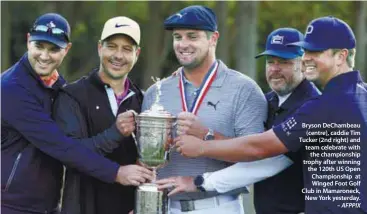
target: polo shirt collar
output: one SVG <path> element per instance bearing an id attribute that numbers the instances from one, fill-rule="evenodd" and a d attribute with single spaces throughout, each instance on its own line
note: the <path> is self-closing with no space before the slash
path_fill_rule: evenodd
<path id="1" fill-rule="evenodd" d="M 307 80 L 305 79 L 301 81 L 301 82 L 292 92 L 292 93 L 288 98 L 280 107 L 285 110 L 288 110 L 292 108 L 296 103 L 303 102 L 307 94 L 310 90 L 312 90 L 312 86 L 310 82 Z M 307 93 L 305 93 L 306 91 Z"/>
<path id="2" fill-rule="evenodd" d="M 288 110 L 294 107 L 296 103 L 304 102 L 305 96 L 306 98 L 309 92 L 310 94 L 313 89 L 312 82 L 311 84 L 308 80 L 304 79 L 292 92 L 290 96 L 283 102 L 281 106 L 278 107 L 279 99 L 277 94 L 273 91 L 271 92 L 271 96 L 269 100 L 269 104 L 273 107 L 271 108 L 277 109 Z"/>
<path id="3" fill-rule="evenodd" d="M 217 60 L 219 64 L 218 65 L 217 74 L 211 86 L 212 87 L 222 87 L 222 86 L 227 75 L 225 71 L 229 68 L 220 60 Z M 192 84 L 184 75 L 184 84 Z M 182 67 L 178 70 L 182 70 L 184 68 Z M 180 76 L 178 75 L 177 75 L 178 77 Z"/>
<path id="4" fill-rule="evenodd" d="M 97 86 L 100 90 L 104 90 L 107 88 L 105 87 L 110 88 L 110 85 L 106 83 L 103 82 L 98 74 L 99 69 L 97 67 L 96 69 L 92 69 L 94 70 L 90 73 L 90 78 L 92 83 Z M 136 91 L 134 89 L 132 81 L 127 77 L 126 80 L 127 81 L 129 82 L 129 94 L 130 92 L 134 92 L 135 95 Z M 126 97 L 128 97 L 132 96 L 128 94 L 128 96 Z"/>
<path id="5" fill-rule="evenodd" d="M 326 85 L 324 89 L 324 92 L 328 92 L 343 91 L 349 87 L 350 87 L 351 84 L 354 84 L 363 82 L 359 71 L 357 69 L 356 71 L 352 71 L 341 74 L 331 79 Z"/>

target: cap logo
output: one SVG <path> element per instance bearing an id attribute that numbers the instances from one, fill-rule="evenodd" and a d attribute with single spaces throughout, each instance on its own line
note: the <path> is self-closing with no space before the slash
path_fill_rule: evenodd
<path id="1" fill-rule="evenodd" d="M 312 25 L 310 25 L 307 27 L 306 34 L 311 34 L 313 32 L 314 28 Z"/>
<path id="2" fill-rule="evenodd" d="M 115 26 L 115 28 L 117 28 L 125 26 L 130 26 L 127 24 L 120 24 L 116 23 Z"/>
<path id="3" fill-rule="evenodd" d="M 283 44 L 283 42 L 284 36 L 276 35 L 275 35 L 272 37 L 271 44 Z"/>
<path id="4" fill-rule="evenodd" d="M 176 13 L 177 17 L 178 15 L 180 19 L 185 15 L 188 13 L 180 14 L 181 13 Z"/>
<path id="5" fill-rule="evenodd" d="M 51 28 L 55 28 L 57 26 L 52 22 L 54 21 L 49 21 L 51 22 L 47 24 L 47 27 Z"/>

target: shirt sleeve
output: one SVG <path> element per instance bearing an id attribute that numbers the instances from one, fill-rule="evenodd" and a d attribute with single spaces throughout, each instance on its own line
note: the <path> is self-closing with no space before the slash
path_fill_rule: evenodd
<path id="1" fill-rule="evenodd" d="M 61 128 L 67 136 L 71 137 L 89 149 L 102 155 L 106 155 L 110 153 L 121 144 L 124 138 L 120 133 L 117 128 L 115 122 L 111 127 L 100 133 L 92 137 L 87 138 L 88 134 L 88 130 L 87 119 L 83 113 L 77 101 L 75 100 L 66 93 L 60 92 L 54 103 L 53 108 L 53 116 L 56 122 Z"/>
<path id="2" fill-rule="evenodd" d="M 221 170 L 210 173 L 204 173 L 205 181 L 203 187 L 208 191 L 216 191 L 222 193 L 234 190 L 235 189 L 250 185 L 257 182 L 261 181 L 277 174 L 282 171 L 288 167 L 293 163 L 290 159 L 283 155 L 278 156 L 274 157 L 252 162 L 240 162 L 228 167 Z"/>
<path id="3" fill-rule="evenodd" d="M 51 117 L 51 111 L 46 107 L 44 107 L 41 100 L 27 89 L 18 85 L 7 88 L 6 92 L 2 93 L 2 100 L 6 100 L 9 104 L 2 106 L 2 118 L 11 125 L 31 144 L 43 152 L 60 161 L 66 165 L 103 181 L 111 183 L 115 181 L 119 165 L 86 148 L 75 140 L 67 137 Z"/>
<path id="4" fill-rule="evenodd" d="M 236 137 L 248 135 L 256 133 L 260 133 L 264 131 L 264 124 L 266 120 L 267 116 L 267 104 L 266 99 L 259 86 L 253 81 L 249 81 L 243 88 L 239 89 L 239 93 L 237 98 L 237 102 L 235 105 L 235 116 L 234 120 L 235 126 L 235 135 Z M 250 91 L 248 88 L 251 84 Z"/>
<path id="5" fill-rule="evenodd" d="M 294 114 L 290 116 L 282 123 L 274 127 L 273 130 L 276 135 L 287 148 L 288 150 L 293 151 L 297 151 L 302 147 L 307 144 L 318 135 L 322 135 L 324 130 L 322 127 L 322 123 L 328 121 L 328 111 L 324 109 L 319 99 L 313 99 L 308 101 L 297 110 Z M 304 138 L 306 140 L 300 140 Z"/>
<path id="6" fill-rule="evenodd" d="M 142 105 L 142 112 L 143 112 L 150 109 L 154 102 L 156 97 L 155 98 L 156 92 L 156 88 L 155 84 L 148 88 L 148 90 L 144 93 L 144 97 Z"/>

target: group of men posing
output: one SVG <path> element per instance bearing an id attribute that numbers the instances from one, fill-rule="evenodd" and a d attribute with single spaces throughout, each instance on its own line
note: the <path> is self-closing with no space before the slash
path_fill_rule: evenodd
<path id="1" fill-rule="evenodd" d="M 340 213 L 367 213 L 365 164 L 367 135 L 367 85 L 362 81 L 359 71 L 353 70 L 356 50 L 356 41 L 352 30 L 344 21 L 331 16 L 314 19 L 309 24 L 304 34 L 293 28 L 279 28 L 270 33 L 267 39 L 265 51 L 255 57 L 266 57 L 266 79 L 272 91 L 264 95 L 256 82 L 245 75 L 229 68 L 217 58 L 215 52 L 219 36 L 215 14 L 210 8 L 195 5 L 184 8 L 166 19 L 164 25 L 166 30 L 172 31 L 174 52 L 182 67 L 162 82 L 160 102 L 168 112 L 177 116 L 177 136 L 174 141 L 176 147 L 167 166 L 159 170 L 157 183 L 161 189 L 169 188 L 169 212 L 190 214 L 243 213 L 242 203 L 239 199 L 239 194 L 248 192 L 246 186 L 254 184 L 254 201 L 257 214 Z M 131 134 L 135 129 L 134 114 L 149 109 L 155 101 L 156 85 L 151 86 L 144 94 L 128 77 L 140 54 L 140 28 L 136 22 L 126 17 L 113 17 L 105 23 L 98 46 L 100 66 L 88 75 L 73 83 L 65 85 L 65 81 L 58 72 L 58 68 L 71 47 L 69 23 L 60 14 L 49 13 L 38 17 L 27 37 L 27 51 L 19 61 L 2 74 L 1 80 L 2 182 L 2 213 L 12 214 L 29 213 L 60 213 L 77 214 L 117 214 L 133 212 L 135 187 L 154 178 L 153 172 L 137 164 L 137 151 Z M 305 148 L 306 143 L 298 140 L 308 134 L 302 124 L 332 123 L 341 124 L 359 124 L 360 142 L 352 143 L 360 146 L 361 171 L 348 173 L 354 176 L 360 175 L 360 186 L 345 186 L 338 188 L 347 191 L 357 188 L 360 206 L 356 208 L 345 208 L 332 201 L 306 201 L 302 189 L 312 189 L 312 175 L 301 161 L 314 159 Z M 322 95 L 311 81 L 316 81 L 322 88 Z M 319 175 L 326 175 L 331 173 L 323 171 Z M 329 145 L 325 141 L 317 145 Z"/>

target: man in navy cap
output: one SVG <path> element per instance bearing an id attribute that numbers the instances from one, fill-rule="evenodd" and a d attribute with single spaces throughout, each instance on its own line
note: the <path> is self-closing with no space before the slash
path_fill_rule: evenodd
<path id="1" fill-rule="evenodd" d="M 304 52 L 301 47 L 287 46 L 290 43 L 302 41 L 304 36 L 298 30 L 291 28 L 281 28 L 274 31 L 267 37 L 266 50 L 262 53 L 256 56 L 256 58 L 266 56 L 266 79 L 272 91 L 266 94 L 268 105 L 268 117 L 266 125 L 267 130 L 283 122 L 299 108 L 303 104 L 312 97 L 320 94 L 317 88 L 310 82 L 306 80 L 302 72 L 302 56 Z M 275 214 L 298 213 L 304 212 L 304 195 L 301 191 L 303 187 L 302 158 L 303 148 L 295 152 L 287 152 L 286 156 L 292 160 L 293 164 L 282 172 L 265 180 L 255 183 L 254 188 L 254 201 L 257 214 Z"/>
<path id="2" fill-rule="evenodd" d="M 49 13 L 41 16 L 37 19 L 27 36 L 27 46 L 28 50 L 18 62 L 2 74 L 1 81 L 2 94 L 1 99 L 1 126 L 2 142 L 1 155 L 2 165 L 1 169 L 2 191 L 1 211 L 8 214 L 27 213 L 57 213 L 63 179 L 63 163 L 70 167 L 108 183 L 117 182 L 124 185 L 137 185 L 152 177 L 152 172 L 140 166 L 143 179 L 132 177 L 126 172 L 125 168 L 101 156 L 82 145 L 83 141 L 67 137 L 54 121 L 51 116 L 52 103 L 57 92 L 65 82 L 58 72 L 58 68 L 71 47 L 70 38 L 70 27 L 66 19 L 59 14 Z M 107 142 L 117 142 L 123 138 L 123 134 L 128 132 L 134 127 L 114 127 L 120 131 L 113 136 L 105 137 Z"/>
<path id="3" fill-rule="evenodd" d="M 177 58 L 182 67 L 178 70 L 177 75 L 173 75 L 162 82 L 160 102 L 167 111 L 178 116 L 178 126 L 177 131 L 178 135 L 189 134 L 206 140 L 215 139 L 222 139 L 262 132 L 264 123 L 266 119 L 266 100 L 259 86 L 250 78 L 238 72 L 228 68 L 222 61 L 216 59 L 216 47 L 219 37 L 217 26 L 216 17 L 213 11 L 207 7 L 194 5 L 187 7 L 167 18 L 164 23 L 165 29 L 172 31 L 173 41 L 173 47 Z M 170 213 L 200 213 L 204 214 L 243 213 L 242 203 L 239 199 L 239 193 L 247 191 L 246 187 L 227 194 L 219 193 L 215 191 L 206 191 L 202 185 L 202 174 L 208 171 L 214 171 L 228 167 L 230 163 L 217 160 L 204 158 L 192 159 L 185 158 L 178 153 L 172 152 L 168 165 L 158 171 L 158 178 L 163 180 L 156 182 L 170 188 L 176 186 L 170 193 Z M 195 178 L 197 186 L 193 187 L 202 190 L 197 192 L 181 193 L 173 196 L 183 179 L 192 182 Z M 154 102 L 157 88 L 155 84 L 147 90 L 143 102 L 142 111 L 150 108 Z"/>
<path id="4" fill-rule="evenodd" d="M 366 194 L 367 189 L 365 168 L 366 162 L 367 120 L 367 85 L 362 81 L 359 71 L 353 71 L 356 42 L 354 34 L 348 24 L 341 20 L 334 17 L 321 17 L 310 22 L 305 33 L 305 40 L 291 44 L 297 46 L 303 47 L 305 51 L 303 58 L 306 68 L 304 73 L 307 79 L 319 82 L 323 89 L 323 94 L 308 101 L 284 122 L 261 134 L 221 141 L 213 141 L 206 143 L 201 140 L 191 136 L 181 136 L 176 139 L 177 150 L 185 156 L 194 157 L 203 156 L 231 161 L 252 161 L 292 151 L 297 151 L 305 146 L 306 151 L 303 159 L 304 181 L 305 188 L 301 191 L 306 194 L 306 213 L 367 213 Z"/>

